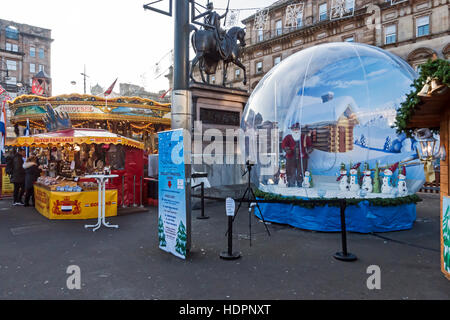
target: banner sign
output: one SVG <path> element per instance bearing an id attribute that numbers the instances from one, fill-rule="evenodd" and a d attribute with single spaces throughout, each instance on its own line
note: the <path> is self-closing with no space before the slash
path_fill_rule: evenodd
<path id="1" fill-rule="evenodd" d="M 159 143 L 159 171 L 158 175 L 159 179 L 158 186 L 159 195 L 158 204 L 158 228 L 159 248 L 183 259 L 186 258 L 187 237 L 186 224 L 186 185 L 184 143 L 182 128 L 177 130 L 167 131 L 158 133 Z"/>
<path id="2" fill-rule="evenodd" d="M 442 259 L 442 270 L 446 276 L 450 278 L 450 198 L 443 196 L 442 205 L 442 234 L 441 245 L 442 251 L 441 249 Z"/>
<path id="3" fill-rule="evenodd" d="M 68 220 L 79 219 L 93 219 L 98 217 L 98 191 L 70 192 L 60 192 L 47 190 L 46 188 L 36 185 L 34 185 L 35 207 L 39 213 L 51 220 L 56 219 Z M 112 189 L 110 190 L 106 190 L 105 195 L 106 202 L 105 217 L 117 216 L 117 189 Z"/>

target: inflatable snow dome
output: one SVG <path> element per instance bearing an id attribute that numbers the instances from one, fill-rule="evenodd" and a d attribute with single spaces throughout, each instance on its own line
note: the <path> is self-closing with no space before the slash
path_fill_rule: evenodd
<path id="1" fill-rule="evenodd" d="M 417 159 L 414 140 L 397 134 L 393 126 L 397 109 L 411 90 L 411 85 L 416 76 L 415 71 L 402 59 L 382 49 L 364 44 L 343 42 L 323 44 L 306 49 L 292 55 L 270 70 L 255 88 L 246 106 L 241 123 L 246 139 L 244 149 L 246 159 L 256 163 L 253 180 L 261 191 L 279 195 L 312 198 L 394 198 L 415 194 L 425 181 L 423 167 Z"/>

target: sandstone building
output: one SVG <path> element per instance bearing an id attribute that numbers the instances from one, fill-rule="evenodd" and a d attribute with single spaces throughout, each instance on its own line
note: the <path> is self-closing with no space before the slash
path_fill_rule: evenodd
<path id="1" fill-rule="evenodd" d="M 18 95 L 31 92 L 32 78 L 37 75 L 41 78 L 50 78 L 51 72 L 51 44 L 53 40 L 51 37 L 51 30 L 42 28 L 0 19 L 0 85 L 5 88 L 10 96 L 14 98 Z M 50 85 L 47 94 L 51 96 L 51 85 Z M 8 78 L 6 75 L 6 70 L 8 70 Z"/>
<path id="2" fill-rule="evenodd" d="M 302 1 L 280 0 L 241 21 L 246 27 L 246 45 L 243 60 L 247 70 L 248 84 L 242 85 L 243 74 L 236 66 L 229 67 L 227 86 L 249 90 L 251 92 L 264 75 L 275 65 L 297 51 L 316 45 L 329 42 L 351 41 L 369 44 L 385 49 L 401 57 L 416 69 L 422 63 L 435 54 L 440 58 L 450 59 L 450 0 L 306 0 Z M 222 85 L 222 67 L 220 66 L 215 75 L 210 77 L 210 83 Z M 339 12 L 339 4 L 345 9 Z M 200 79 L 198 72 L 195 79 Z M 260 22 L 265 18 L 265 23 Z"/>

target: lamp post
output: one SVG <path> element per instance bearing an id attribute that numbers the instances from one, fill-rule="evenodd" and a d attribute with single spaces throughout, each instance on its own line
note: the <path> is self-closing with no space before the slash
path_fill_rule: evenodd
<path id="1" fill-rule="evenodd" d="M 426 128 L 422 128 L 414 131 L 414 138 L 419 142 L 419 146 L 416 149 L 419 159 L 424 165 L 424 170 L 425 174 L 426 182 L 430 183 L 435 181 L 434 162 L 437 159 L 444 161 L 446 156 L 444 145 L 440 145 L 439 149 L 436 151 L 436 145 L 437 141 L 434 137 L 430 129 Z"/>

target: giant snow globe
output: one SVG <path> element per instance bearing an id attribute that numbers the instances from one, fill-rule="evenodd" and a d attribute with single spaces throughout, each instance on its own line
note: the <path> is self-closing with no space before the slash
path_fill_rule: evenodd
<path id="1" fill-rule="evenodd" d="M 356 200 L 347 209 L 349 231 L 367 232 L 409 229 L 415 219 L 416 192 L 423 185 L 424 177 L 423 167 L 417 159 L 416 141 L 403 135 L 397 135 L 393 126 L 397 109 L 411 90 L 411 85 L 416 76 L 415 71 L 402 59 L 382 49 L 364 44 L 343 42 L 323 44 L 306 49 L 292 55 L 270 70 L 258 84 L 249 99 L 244 112 L 241 125 L 246 139 L 241 151 L 247 160 L 256 164 L 252 179 L 258 188 L 259 197 L 269 195 L 273 198 L 297 197 L 301 199 L 329 199 L 344 198 Z M 332 215 L 328 206 L 308 207 L 263 203 L 266 220 L 290 224 L 301 228 L 326 231 L 336 231 L 341 228 L 338 214 Z"/>

